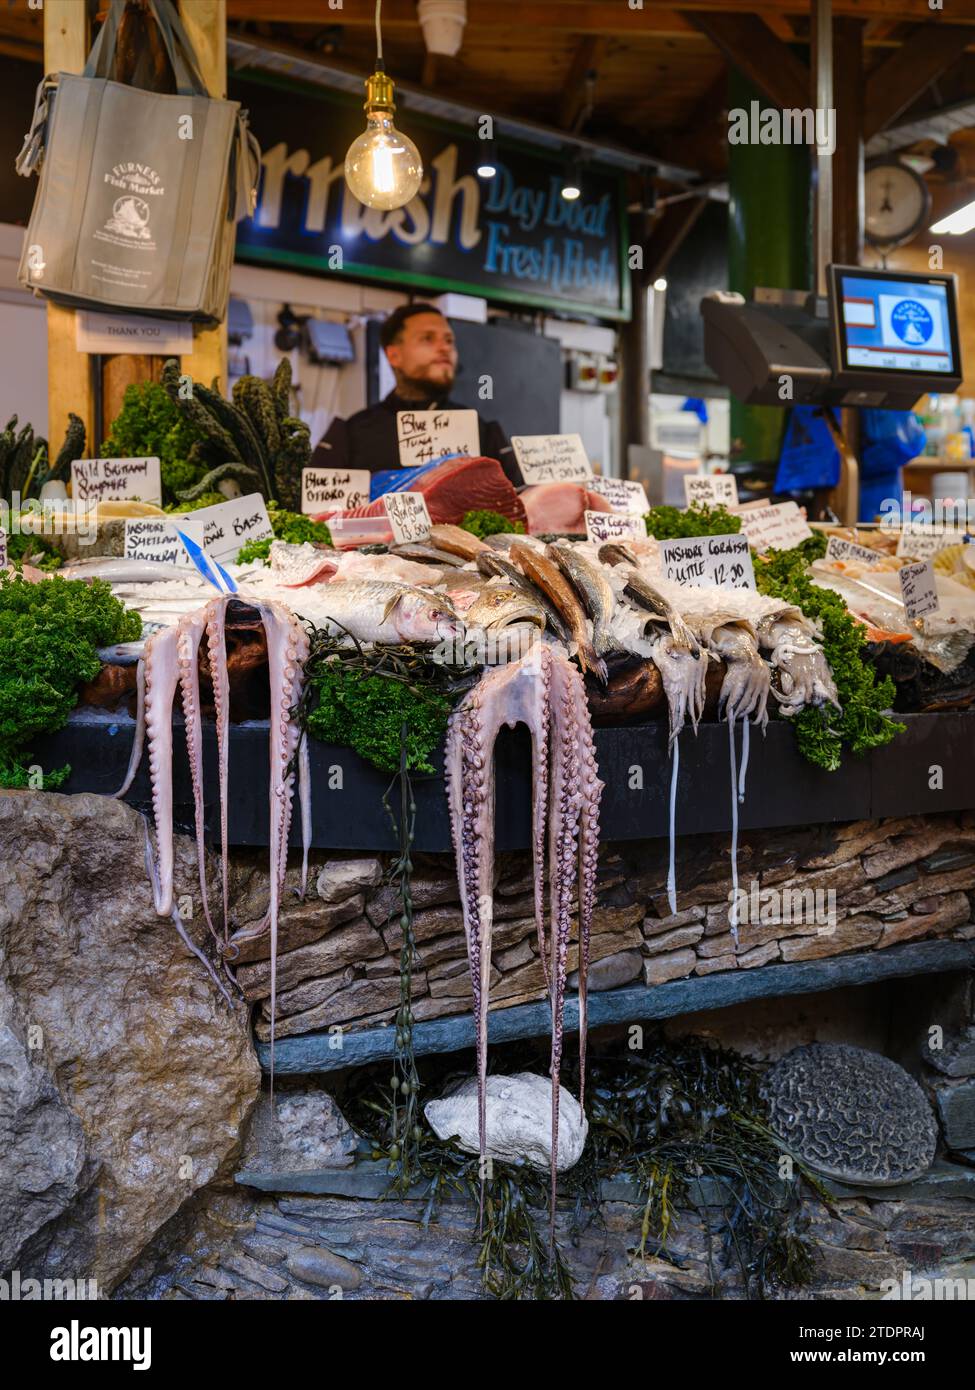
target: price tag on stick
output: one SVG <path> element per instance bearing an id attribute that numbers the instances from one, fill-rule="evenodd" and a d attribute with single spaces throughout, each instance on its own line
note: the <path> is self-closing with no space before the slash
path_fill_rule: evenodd
<path id="1" fill-rule="evenodd" d="M 159 504 L 162 496 L 160 459 L 155 457 L 74 460 L 71 465 L 72 498 L 77 501 L 97 502 L 104 500 L 139 500 L 146 503 Z"/>
<path id="2" fill-rule="evenodd" d="M 189 517 L 176 523 L 167 518 L 127 518 L 124 523 L 124 556 L 128 559 L 145 560 L 190 568 L 190 561 L 186 549 L 177 531 L 182 531 L 202 547 L 204 526 L 199 520 Z"/>
<path id="3" fill-rule="evenodd" d="M 882 557 L 880 553 L 869 548 L 837 537 L 829 537 L 825 558 L 834 561 L 853 561 L 871 566 L 877 565 Z"/>
<path id="4" fill-rule="evenodd" d="M 364 469 L 304 468 L 302 472 L 302 487 L 301 510 L 303 514 L 316 515 L 331 509 L 350 509 L 366 504 L 370 499 L 370 472 Z"/>
<path id="5" fill-rule="evenodd" d="M 697 505 L 736 507 L 738 502 L 737 480 L 734 475 L 726 474 L 697 475 L 689 474 L 683 477 L 686 506 Z"/>
<path id="6" fill-rule="evenodd" d="M 740 511 L 741 529 L 754 549 L 760 553 L 764 553 L 771 549 L 784 550 L 792 549 L 813 535 L 795 501 L 778 504 L 769 504 L 753 508 L 744 508 Z"/>
<path id="7" fill-rule="evenodd" d="M 616 540 L 626 540 L 634 538 L 646 538 L 646 527 L 642 516 L 610 512 L 601 512 L 586 510 L 584 514 L 587 539 L 592 543 L 597 545 Z"/>
<path id="8" fill-rule="evenodd" d="M 914 621 L 938 610 L 940 606 L 933 567 L 931 561 L 926 561 L 903 566 L 899 572 L 899 577 L 903 599 L 908 618 Z"/>
<path id="9" fill-rule="evenodd" d="M 755 579 L 747 536 L 730 534 L 722 536 L 704 536 L 692 538 L 667 540 L 660 542 L 660 552 L 665 576 L 668 580 L 694 587 L 716 585 L 722 587 L 755 589 Z"/>
<path id="10" fill-rule="evenodd" d="M 439 459 L 457 455 L 475 457 L 480 456 L 480 440 L 478 414 L 475 410 L 439 411 L 399 411 L 396 416 L 399 460 L 402 467 L 423 466 Z"/>
<path id="11" fill-rule="evenodd" d="M 644 516 L 649 510 L 649 503 L 644 486 L 637 481 L 593 476 L 586 484 L 588 490 L 606 498 L 614 512 Z"/>
<path id="12" fill-rule="evenodd" d="M 588 486 L 592 476 L 592 470 L 580 434 L 558 434 L 533 436 L 513 436 L 511 442 L 525 485 L 547 482 L 582 482 Z"/>
<path id="13" fill-rule="evenodd" d="M 422 540 L 428 536 L 432 525 L 431 519 L 423 493 L 405 491 L 387 493 L 383 499 L 387 515 L 396 544 L 405 544 Z"/>

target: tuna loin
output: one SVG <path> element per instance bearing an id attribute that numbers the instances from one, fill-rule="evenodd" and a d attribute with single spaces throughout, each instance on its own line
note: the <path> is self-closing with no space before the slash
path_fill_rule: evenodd
<path id="1" fill-rule="evenodd" d="M 424 494 L 433 524 L 459 524 L 465 513 L 471 510 L 492 510 L 512 521 L 526 522 L 526 513 L 518 494 L 497 460 L 484 457 L 476 458 L 463 457 L 444 461 L 416 480 L 410 489 Z M 364 506 L 338 513 L 343 518 L 384 516 L 384 503 L 381 497 Z M 337 513 L 323 514 L 325 520 Z"/>

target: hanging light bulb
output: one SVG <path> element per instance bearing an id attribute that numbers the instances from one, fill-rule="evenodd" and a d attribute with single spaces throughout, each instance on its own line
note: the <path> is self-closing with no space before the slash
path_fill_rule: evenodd
<path id="1" fill-rule="evenodd" d="M 571 158 L 566 164 L 562 182 L 561 193 L 562 198 L 568 201 L 574 201 L 579 199 L 581 195 L 581 178 L 579 162 L 577 158 Z"/>
<path id="2" fill-rule="evenodd" d="M 479 147 L 478 162 L 476 172 L 479 178 L 486 180 L 494 178 L 497 173 L 497 164 L 496 141 L 492 138 L 479 141 Z"/>
<path id="3" fill-rule="evenodd" d="M 346 183 L 355 197 L 366 206 L 384 210 L 392 210 L 404 206 L 418 193 L 423 175 L 423 166 L 418 150 L 411 140 L 400 132 L 393 123 L 394 103 L 394 83 L 384 72 L 380 23 L 381 0 L 377 0 L 376 13 L 377 53 L 376 71 L 366 81 L 366 130 L 351 145 L 346 155 L 344 170 Z"/>

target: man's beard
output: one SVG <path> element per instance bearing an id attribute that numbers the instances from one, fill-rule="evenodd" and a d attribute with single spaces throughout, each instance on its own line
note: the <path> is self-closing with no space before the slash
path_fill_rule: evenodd
<path id="1" fill-rule="evenodd" d="M 397 373 L 397 393 L 407 397 L 419 398 L 448 395 L 454 384 L 455 376 L 451 369 L 448 376 L 443 381 L 435 381 L 425 378 L 408 376 L 401 372 Z"/>

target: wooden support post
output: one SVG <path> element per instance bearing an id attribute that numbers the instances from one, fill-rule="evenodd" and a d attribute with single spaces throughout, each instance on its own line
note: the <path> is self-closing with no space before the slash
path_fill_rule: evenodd
<path id="1" fill-rule="evenodd" d="M 863 102 L 864 80 L 862 68 L 863 21 L 854 18 L 840 17 L 833 20 L 834 75 L 833 102 L 836 112 L 836 146 L 833 156 L 833 261 L 838 264 L 859 265 L 862 257 L 864 222 L 864 169 Z"/>
<path id="2" fill-rule="evenodd" d="M 94 397 L 90 357 L 78 352 L 76 345 L 76 311 L 49 302 L 47 308 L 48 344 L 48 422 L 47 431 L 52 457 L 59 451 L 68 423 L 68 413 L 73 412 L 84 419 L 89 450 L 97 449 L 101 441 L 93 441 L 94 419 Z M 83 70 L 89 47 L 87 8 L 80 0 L 47 0 L 44 9 L 44 72 L 50 74 L 60 72 L 79 73 Z"/>
<path id="3" fill-rule="evenodd" d="M 180 15 L 197 58 L 200 72 L 211 96 L 225 99 L 227 92 L 226 31 L 227 10 L 226 0 L 180 0 Z M 217 377 L 221 391 L 227 390 L 227 330 L 226 319 L 215 328 L 194 328 L 194 352 L 182 358 L 183 371 L 207 386 Z"/>

